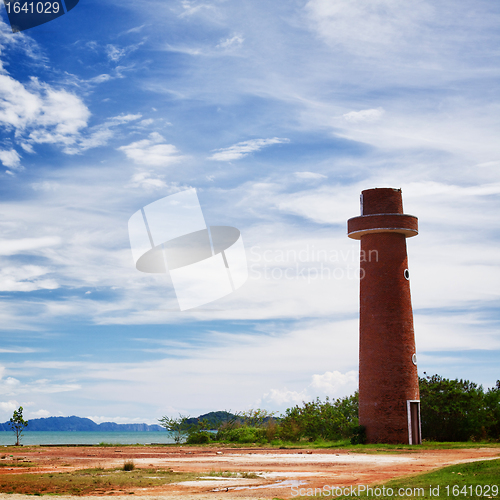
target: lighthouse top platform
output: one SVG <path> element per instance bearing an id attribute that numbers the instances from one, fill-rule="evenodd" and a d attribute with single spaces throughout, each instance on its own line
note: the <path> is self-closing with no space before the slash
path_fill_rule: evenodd
<path id="1" fill-rule="evenodd" d="M 401 233 L 408 237 L 416 236 L 418 233 L 418 221 L 417 217 L 403 213 L 402 198 L 401 189 L 383 188 L 375 188 L 362 191 L 361 196 L 361 216 L 355 217 L 348 220 L 348 237 L 359 240 L 363 235 L 368 234 L 387 232 Z"/>

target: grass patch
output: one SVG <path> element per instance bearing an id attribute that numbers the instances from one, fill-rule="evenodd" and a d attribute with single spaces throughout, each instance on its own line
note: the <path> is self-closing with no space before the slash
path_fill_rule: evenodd
<path id="1" fill-rule="evenodd" d="M 238 477 L 238 473 L 237 472 L 229 471 L 224 471 L 221 470 L 217 471 L 211 471 L 208 475 L 208 476 L 213 477 L 223 477 L 227 478 Z"/>
<path id="2" fill-rule="evenodd" d="M 305 493 L 307 496 L 296 496 L 297 499 L 318 498 L 335 498 L 339 500 L 352 500 L 352 498 L 375 498 L 379 500 L 394 500 L 396 497 L 421 500 L 442 498 L 451 499 L 488 499 L 500 497 L 500 459 L 474 462 L 446 467 L 432 472 L 403 479 L 393 480 L 382 484 L 371 486 L 368 492 L 360 490 L 358 486 L 353 487 L 356 495 L 350 493 L 346 496 L 330 495 L 323 493 L 314 495 L 314 491 L 309 492 L 305 489 L 299 493 Z"/>
<path id="3" fill-rule="evenodd" d="M 131 471 L 135 469 L 135 465 L 133 460 L 128 460 L 127 462 L 126 460 L 122 468 L 123 471 Z"/>
<path id="4" fill-rule="evenodd" d="M 217 471 L 211 471 L 207 476 L 214 477 L 237 478 L 256 479 L 261 477 L 257 473 L 251 472 L 244 472 L 228 471 L 224 471 L 221 470 Z"/>
<path id="5" fill-rule="evenodd" d="M 27 461 L 26 462 L 19 460 L 20 461 L 8 462 L 0 462 L 0 467 L 14 468 L 15 467 L 35 467 L 37 464 L 33 462 Z"/>
<path id="6" fill-rule="evenodd" d="M 350 440 L 330 441 L 326 441 L 319 439 L 313 442 L 303 441 L 294 442 L 275 440 L 266 447 L 285 449 L 340 449 L 351 452 L 364 453 L 398 453 L 417 452 L 421 450 L 460 449 L 495 448 L 500 448 L 500 443 L 496 443 L 483 441 L 455 442 L 437 442 L 427 441 L 420 445 L 388 444 L 367 444 L 351 445 Z"/>
<path id="7" fill-rule="evenodd" d="M 128 493 L 137 488 L 151 488 L 170 483 L 195 479 L 197 475 L 193 473 L 179 473 L 168 470 L 146 469 L 136 469 L 128 472 L 121 469 L 111 469 L 93 468 L 64 473 L 38 474 L 26 474 L 4 475 L 0 476 L 0 493 L 14 493 L 38 495 L 47 494 L 70 494 L 74 495 L 105 494 L 112 492 Z"/>

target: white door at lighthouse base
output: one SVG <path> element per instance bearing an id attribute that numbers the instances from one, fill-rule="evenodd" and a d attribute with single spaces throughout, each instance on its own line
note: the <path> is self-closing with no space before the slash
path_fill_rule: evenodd
<path id="1" fill-rule="evenodd" d="M 408 431 L 410 445 L 419 444 L 422 442 L 421 435 L 420 404 L 420 400 L 407 400 Z"/>

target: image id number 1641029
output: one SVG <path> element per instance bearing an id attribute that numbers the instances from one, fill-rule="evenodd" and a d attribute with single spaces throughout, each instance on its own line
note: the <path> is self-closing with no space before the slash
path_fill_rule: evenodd
<path id="1" fill-rule="evenodd" d="M 444 487 L 446 490 L 447 496 L 457 497 L 462 496 L 470 496 L 474 495 L 476 497 L 494 497 L 498 496 L 499 490 L 499 485 L 479 485 L 447 485 Z"/>
<path id="2" fill-rule="evenodd" d="M 6 3 L 7 14 L 10 14 L 11 12 L 17 14 L 23 13 L 28 14 L 36 14 L 34 13 L 43 14 L 55 14 L 59 13 L 60 6 L 58 2 L 15 2 L 13 3 Z"/>

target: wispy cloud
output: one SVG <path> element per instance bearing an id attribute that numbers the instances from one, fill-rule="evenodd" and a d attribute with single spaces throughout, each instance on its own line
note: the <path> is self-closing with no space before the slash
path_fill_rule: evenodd
<path id="1" fill-rule="evenodd" d="M 89 129 L 87 133 L 81 134 L 74 146 L 65 148 L 64 152 L 68 154 L 78 154 L 89 149 L 99 147 L 106 145 L 115 134 L 115 129 L 119 126 L 138 120 L 143 116 L 140 114 L 123 114 L 109 119 L 103 123 Z"/>
<path id="2" fill-rule="evenodd" d="M 244 40 L 243 36 L 237 34 L 233 36 L 222 40 L 217 44 L 216 48 L 224 49 L 225 50 L 234 49 L 241 46 L 243 44 Z"/>
<path id="3" fill-rule="evenodd" d="M 182 0 L 181 3 L 183 10 L 178 16 L 182 18 L 185 17 L 189 17 L 197 15 L 205 15 L 209 12 L 214 12 L 216 9 L 213 4 L 193 1 L 186 0 Z"/>
<path id="4" fill-rule="evenodd" d="M 223 148 L 219 149 L 207 159 L 218 161 L 231 161 L 240 159 L 252 153 L 259 151 L 265 147 L 276 144 L 289 143 L 289 139 L 276 137 L 269 139 L 256 139 L 240 142 L 227 148 Z"/>
<path id="5" fill-rule="evenodd" d="M 19 154 L 15 150 L 11 149 L 12 150 L 0 150 L 0 160 L 3 164 L 5 166 L 9 168 L 17 169 L 21 169 L 21 158 Z"/>
<path id="6" fill-rule="evenodd" d="M 319 173 L 313 172 L 305 171 L 303 172 L 295 172 L 294 174 L 298 179 L 311 180 L 317 180 L 326 179 L 327 177 L 328 176 Z"/>
<path id="7" fill-rule="evenodd" d="M 45 236 L 47 237 L 14 239 L 6 239 L 0 240 L 0 255 L 13 255 L 25 252 L 30 252 L 37 249 L 55 246 L 59 245 L 61 243 L 61 239 L 57 236 Z"/>
<path id="8" fill-rule="evenodd" d="M 342 115 L 345 120 L 349 122 L 355 123 L 360 122 L 366 122 L 366 121 L 370 122 L 378 120 L 384 114 L 384 110 L 380 108 L 375 109 L 369 109 L 358 111 L 353 111 L 346 113 Z"/>
<path id="9" fill-rule="evenodd" d="M 141 165 L 154 166 L 168 166 L 177 163 L 184 158 L 179 152 L 175 146 L 171 144 L 167 144 L 163 136 L 156 132 L 149 134 L 149 138 L 134 142 L 128 145 L 119 147 L 118 150 L 123 151 L 128 158 Z"/>
<path id="10" fill-rule="evenodd" d="M 17 267 L 2 267 L 0 270 L 0 291 L 16 291 L 29 292 L 42 289 L 55 289 L 59 287 L 58 283 L 53 279 L 42 278 L 51 271 L 49 269 L 41 266 L 29 265 Z"/>

